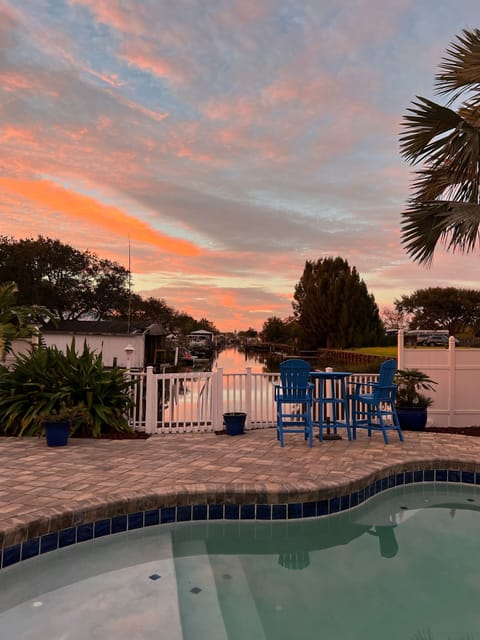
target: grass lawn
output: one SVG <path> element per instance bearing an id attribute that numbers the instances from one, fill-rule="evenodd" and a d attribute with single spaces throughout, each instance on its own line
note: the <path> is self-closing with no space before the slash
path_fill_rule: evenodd
<path id="1" fill-rule="evenodd" d="M 396 359 L 397 355 L 397 346 L 385 346 L 383 347 L 370 347 L 356 348 L 351 350 L 353 351 L 369 355 L 374 355 L 381 356 L 387 358 L 391 357 Z"/>

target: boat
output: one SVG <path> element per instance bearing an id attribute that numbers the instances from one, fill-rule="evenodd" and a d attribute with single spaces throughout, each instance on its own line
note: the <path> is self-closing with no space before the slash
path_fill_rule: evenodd
<path id="1" fill-rule="evenodd" d="M 199 330 L 191 333 L 186 336 L 186 348 L 191 354 L 200 358 L 208 359 L 212 357 L 214 350 L 214 344 L 213 333 L 205 330 Z"/>

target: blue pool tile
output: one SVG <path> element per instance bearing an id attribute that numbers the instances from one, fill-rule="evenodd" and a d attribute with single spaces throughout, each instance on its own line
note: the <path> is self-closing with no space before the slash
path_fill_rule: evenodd
<path id="1" fill-rule="evenodd" d="M 400 486 L 403 485 L 405 481 L 404 477 L 404 473 L 402 472 L 403 473 L 398 473 L 396 474 L 396 478 L 395 480 L 396 486 Z"/>
<path id="2" fill-rule="evenodd" d="M 41 537 L 40 546 L 40 552 L 41 554 L 49 552 L 58 549 L 58 542 L 59 536 L 57 531 L 52 533 L 46 534 Z"/>
<path id="3" fill-rule="evenodd" d="M 329 499 L 329 513 L 335 513 L 339 512 L 340 508 L 340 501 L 338 497 L 334 498 Z"/>
<path id="4" fill-rule="evenodd" d="M 79 525 L 77 528 L 77 542 L 87 541 L 92 539 L 94 534 L 94 527 L 93 523 L 86 523 L 88 524 Z"/>
<path id="5" fill-rule="evenodd" d="M 260 504 L 256 505 L 256 518 L 259 520 L 270 520 L 272 516 L 272 506 L 269 504 Z"/>
<path id="6" fill-rule="evenodd" d="M 395 479 L 396 481 L 395 475 L 390 475 L 388 478 L 388 487 L 391 488 L 395 487 L 396 485 Z"/>
<path id="7" fill-rule="evenodd" d="M 216 520 L 223 519 L 224 508 L 223 505 L 217 504 L 212 504 L 214 505 L 209 505 L 208 515 L 208 519 L 211 520 Z"/>
<path id="8" fill-rule="evenodd" d="M 435 477 L 436 481 L 440 481 L 445 482 L 447 481 L 447 471 L 443 469 L 437 469 L 435 473 Z"/>
<path id="9" fill-rule="evenodd" d="M 111 534 L 111 519 L 102 519 L 94 522 L 94 537 L 96 538 L 105 536 Z"/>
<path id="10" fill-rule="evenodd" d="M 290 503 L 287 505 L 287 509 L 288 519 L 295 519 L 302 518 L 302 504 L 300 503 Z"/>
<path id="11" fill-rule="evenodd" d="M 194 505 L 192 511 L 192 516 L 193 520 L 207 520 L 208 512 L 208 507 L 205 503 L 204 505 Z"/>
<path id="12" fill-rule="evenodd" d="M 328 515 L 329 511 L 329 501 L 327 500 L 321 500 L 316 503 L 317 509 L 317 516 L 319 516 Z"/>
<path id="13" fill-rule="evenodd" d="M 19 562 L 21 555 L 21 545 L 17 544 L 6 548 L 3 550 L 3 554 L 2 567 L 6 567 Z"/>
<path id="14" fill-rule="evenodd" d="M 25 542 L 22 544 L 21 557 L 22 561 L 39 555 L 40 543 L 40 538 L 35 538 Z"/>
<path id="15" fill-rule="evenodd" d="M 225 519 L 233 520 L 234 519 L 239 519 L 240 517 L 240 505 L 236 504 L 226 504 L 225 507 Z"/>
<path id="16" fill-rule="evenodd" d="M 405 484 L 409 484 L 413 483 L 413 472 L 411 471 L 406 471 L 404 475 L 405 477 Z"/>
<path id="17" fill-rule="evenodd" d="M 181 522 L 190 521 L 192 520 L 192 506 L 190 505 L 183 505 L 185 506 L 181 506 L 177 507 L 177 522 Z"/>
<path id="18" fill-rule="evenodd" d="M 413 479 L 414 483 L 418 483 L 423 482 L 423 470 L 418 470 L 413 472 Z"/>
<path id="19" fill-rule="evenodd" d="M 241 505 L 240 514 L 241 519 L 255 519 L 255 505 L 251 504 L 249 505 Z"/>
<path id="20" fill-rule="evenodd" d="M 475 484 L 480 485 L 480 472 L 479 472 L 475 474 Z"/>
<path id="21" fill-rule="evenodd" d="M 305 502 L 307 503 L 303 503 L 303 516 L 304 518 L 311 517 L 315 517 L 316 515 L 316 503 L 314 502 Z"/>
<path id="22" fill-rule="evenodd" d="M 377 480 L 375 483 L 375 494 L 377 494 L 382 491 L 382 482 L 381 480 Z"/>
<path id="23" fill-rule="evenodd" d="M 366 490 L 364 489 L 362 489 L 358 491 L 358 502 L 359 504 L 363 503 L 366 499 Z"/>
<path id="24" fill-rule="evenodd" d="M 59 532 L 59 542 L 58 546 L 61 548 L 75 544 L 76 540 L 76 527 L 70 527 Z"/>
<path id="25" fill-rule="evenodd" d="M 176 508 L 174 507 L 165 507 L 161 509 L 160 520 L 161 524 L 163 524 L 172 523 L 176 521 Z M 205 518 L 193 518 L 196 519 L 207 519 Z"/>
<path id="26" fill-rule="evenodd" d="M 340 497 L 340 509 L 341 511 L 349 509 L 350 505 L 350 494 L 348 494 Z"/>
<path id="27" fill-rule="evenodd" d="M 425 483 L 426 482 L 433 482 L 435 479 L 435 471 L 430 469 L 428 470 L 424 470 L 423 475 Z"/>
<path id="28" fill-rule="evenodd" d="M 128 524 L 126 515 L 120 515 L 112 517 L 111 522 L 111 530 L 112 534 L 114 533 L 118 533 L 127 531 Z"/>
<path id="29" fill-rule="evenodd" d="M 357 506 L 359 501 L 358 492 L 352 492 L 352 493 L 350 496 L 350 506 L 352 507 Z"/>
<path id="30" fill-rule="evenodd" d="M 151 509 L 153 510 L 149 510 L 145 511 L 144 518 L 144 523 L 145 527 L 147 527 L 157 525 L 160 523 L 160 510 L 158 509 Z M 112 524 L 113 526 L 113 521 Z"/>
<path id="31" fill-rule="evenodd" d="M 388 477 L 381 479 L 381 491 L 387 490 L 389 485 L 388 482 Z"/>
<path id="32" fill-rule="evenodd" d="M 474 482 L 474 473 L 472 472 L 462 472 L 461 474 L 462 482 L 465 483 L 473 484 Z"/>
<path id="33" fill-rule="evenodd" d="M 272 519 L 275 520 L 285 520 L 287 517 L 287 505 L 285 504 L 276 504 L 272 505 Z"/>
<path id="34" fill-rule="evenodd" d="M 461 472 L 456 470 L 448 470 L 447 476 L 449 482 L 460 482 L 461 480 Z"/>
<path id="35" fill-rule="evenodd" d="M 135 512 L 137 513 L 129 514 L 128 517 L 128 530 L 133 530 L 141 528 L 143 528 L 144 524 L 144 516 L 143 512 Z"/>

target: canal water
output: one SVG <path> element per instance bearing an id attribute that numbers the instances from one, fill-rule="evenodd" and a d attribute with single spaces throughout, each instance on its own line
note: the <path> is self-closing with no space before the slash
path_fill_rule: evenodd
<path id="1" fill-rule="evenodd" d="M 225 373 L 231 373 L 243 371 L 247 367 L 251 367 L 253 373 L 259 373 L 271 371 L 267 362 L 266 354 L 262 354 L 240 351 L 235 345 L 222 350 L 216 354 L 212 362 L 212 370 L 223 368 Z"/>

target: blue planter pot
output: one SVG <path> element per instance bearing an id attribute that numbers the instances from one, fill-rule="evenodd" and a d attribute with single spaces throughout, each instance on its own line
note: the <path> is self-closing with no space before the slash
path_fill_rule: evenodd
<path id="1" fill-rule="evenodd" d="M 402 431 L 403 430 L 424 431 L 427 420 L 427 408 L 397 408 L 396 411 Z"/>
<path id="2" fill-rule="evenodd" d="M 223 414 L 224 424 L 228 435 L 240 435 L 244 433 L 244 430 L 246 418 L 246 413 L 238 412 L 232 412 Z"/>
<path id="3" fill-rule="evenodd" d="M 48 422 L 44 423 L 44 428 L 46 437 L 47 445 L 52 447 L 59 446 L 63 446 L 67 445 L 70 430 L 71 422 L 68 420 L 60 422 Z"/>

